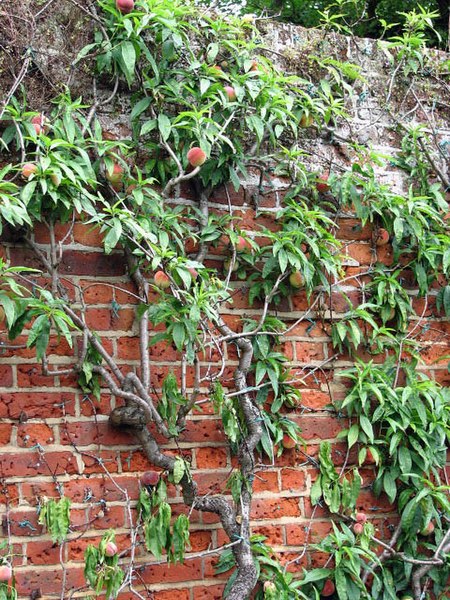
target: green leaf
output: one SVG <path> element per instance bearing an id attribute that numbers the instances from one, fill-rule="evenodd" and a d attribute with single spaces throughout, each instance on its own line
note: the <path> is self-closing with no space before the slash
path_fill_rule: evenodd
<path id="1" fill-rule="evenodd" d="M 186 337 L 186 331 L 183 323 L 176 322 L 172 329 L 172 337 L 175 345 L 178 351 L 182 351 Z"/>
<path id="2" fill-rule="evenodd" d="M 183 477 L 185 473 L 186 469 L 186 465 L 184 460 L 179 457 L 176 457 L 173 468 L 173 480 L 175 484 L 179 484 Z"/>
<path id="3" fill-rule="evenodd" d="M 310 499 L 311 503 L 313 506 L 317 505 L 320 500 L 322 496 L 321 476 L 319 475 L 314 483 L 311 488 L 310 495 Z"/>
<path id="4" fill-rule="evenodd" d="M 360 415 L 359 419 L 360 421 L 360 425 L 362 429 L 367 436 L 370 442 L 373 443 L 374 441 L 374 435 L 372 425 L 369 419 L 364 415 Z"/>
<path id="5" fill-rule="evenodd" d="M 392 475 L 390 471 L 385 471 L 383 478 L 383 488 L 388 497 L 389 501 L 392 503 L 394 502 L 397 492 L 397 488 L 395 479 Z"/>
<path id="6" fill-rule="evenodd" d="M 158 116 L 158 128 L 162 138 L 164 142 L 165 140 L 166 142 L 169 137 L 171 132 L 171 122 L 169 118 L 164 113 L 160 113 Z"/>
<path id="7" fill-rule="evenodd" d="M 133 82 L 134 78 L 134 72 L 136 60 L 136 54 L 134 46 L 132 42 L 128 41 L 122 42 L 120 47 L 121 53 L 121 62 L 125 76 L 129 85 Z"/>
<path id="8" fill-rule="evenodd" d="M 347 435 L 348 445 L 350 449 L 354 444 L 355 444 L 358 439 L 359 435 L 359 425 L 355 423 L 350 428 Z"/>

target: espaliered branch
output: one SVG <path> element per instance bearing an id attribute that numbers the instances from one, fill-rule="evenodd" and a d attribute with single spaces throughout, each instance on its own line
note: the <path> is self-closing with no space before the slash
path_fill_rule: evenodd
<path id="1" fill-rule="evenodd" d="M 3 165 L 0 175 L 0 213 L 4 245 L 0 260 L 1 344 L 10 355 L 5 369 L 5 387 L 36 381 L 25 369 L 30 353 L 42 368 L 38 385 L 62 386 L 56 403 L 51 392 L 22 401 L 15 391 L 3 399 L 7 442 L 32 440 L 36 466 L 4 465 L 7 544 L 0 559 L 0 597 L 17 598 L 11 569 L 21 528 L 45 527 L 57 549 L 62 580 L 41 583 L 28 563 L 16 567 L 18 593 L 68 598 L 89 588 L 110 598 L 174 597 L 189 587 L 186 598 L 193 600 L 201 583 L 191 579 L 189 563 L 208 573 L 206 598 L 216 594 L 216 580 L 227 600 L 336 598 L 384 600 L 410 594 L 417 600 L 444 593 L 448 576 L 450 506 L 445 468 L 450 426 L 449 393 L 440 383 L 448 352 L 450 244 L 446 173 L 440 133 L 405 121 L 423 102 L 416 94 L 426 68 L 447 95 L 441 56 L 425 55 L 426 14 L 410 14 L 405 38 L 391 40 L 383 50 L 393 63 L 377 106 L 368 108 L 364 127 L 393 126 L 392 96 L 413 76 L 396 122 L 403 138 L 389 161 L 355 132 L 349 113 L 357 103 L 360 120 L 366 80 L 357 64 L 325 56 L 315 39 L 305 62 L 282 28 L 283 48 L 267 46 L 252 19 L 224 18 L 177 0 L 102 0 L 88 9 L 71 0 L 95 31 L 75 60 L 96 82 L 82 100 L 72 100 L 68 91 L 37 112 L 17 99 L 18 78 L 12 85 L 1 114 Z M 39 518 L 23 514 L 31 469 L 49 478 L 39 498 Z M 94 538 L 90 526 L 110 529 L 85 547 L 83 576 L 72 569 L 81 556 L 77 538 Z M 185 563 L 188 575 L 174 567 L 174 585 L 167 584 L 161 562 Z M 93 493 L 94 482 L 81 476 L 89 471 L 102 474 L 110 490 Z M 46 439 L 24 432 L 28 417 L 42 420 Z M 121 127 L 106 128 L 108 105 L 120 112 Z M 209 538 L 197 549 L 194 539 L 203 526 Z M 90 510 L 82 525 L 72 517 L 76 511 Z M 220 554 L 211 573 L 210 554 Z M 396 181 L 384 184 L 385 168 Z M 261 514 L 266 520 L 264 530 L 256 523 Z M 433 103 L 434 123 L 442 115 Z M 112 511 L 124 511 L 116 523 Z"/>

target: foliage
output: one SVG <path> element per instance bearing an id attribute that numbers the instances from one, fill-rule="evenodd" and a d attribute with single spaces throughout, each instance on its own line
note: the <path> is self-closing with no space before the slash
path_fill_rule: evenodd
<path id="1" fill-rule="evenodd" d="M 58 500 L 50 499 L 45 499 L 44 503 L 39 508 L 39 523 L 45 526 L 48 532 L 50 533 L 53 543 L 61 544 L 65 539 L 69 531 L 70 525 L 70 507 L 71 503 L 69 499 L 65 497 L 62 497 Z"/>
<path id="2" fill-rule="evenodd" d="M 178 0 L 137 2 L 134 10 L 123 14 L 112 0 L 99 1 L 101 27 L 76 59 L 115 88 L 127 89 L 131 139 L 109 140 L 91 106 L 65 92 L 56 97 L 48 121 L 35 128 L 32 120 L 39 115 L 13 95 L 2 113 L 2 146 L 8 163 L 0 172 L 0 224 L 26 243 L 42 264 L 42 272 L 0 262 L 0 301 L 10 340 L 23 335 L 48 374 L 51 339 L 80 342 L 71 367 L 53 374 L 75 374 L 83 393 L 99 399 L 102 386 L 122 402 L 111 412 L 111 422 L 130 431 L 150 461 L 164 473 L 157 483 L 140 486 L 137 522 L 132 525 L 133 551 L 140 541 L 158 561 L 165 555 L 169 563 L 183 562 L 189 543 L 189 517 L 181 514 L 174 520 L 165 482 L 179 486 L 188 507 L 217 513 L 233 545 L 220 555 L 217 573 L 236 567 L 228 580 L 225 596 L 240 600 L 256 590 L 257 598 L 319 598 L 327 579 L 333 582 L 338 599 L 392 599 L 412 586 L 417 600 L 432 580 L 435 595 L 444 591 L 448 574 L 448 487 L 442 477 L 450 433 L 449 392 L 417 369 L 424 346 L 415 331 L 425 319 L 415 309 L 412 289 L 426 302 L 436 293 L 436 309 L 450 315 L 450 240 L 444 182 L 429 152 L 434 140 L 421 127 L 401 124 L 402 145 L 392 163 L 406 173 L 407 189 L 401 192 L 379 181 L 378 169 L 387 160 L 374 150 L 349 140 L 354 158 L 349 168 L 318 170 L 307 161 L 302 128 L 326 135 L 347 119 L 347 101 L 365 80 L 355 64 L 322 57 L 310 57 L 323 75 L 313 86 L 308 77 L 286 73 L 273 64 L 251 19 L 222 19 Z M 318 472 L 310 493 L 313 506 L 325 505 L 334 516 L 331 533 L 311 548 L 329 555 L 326 567 L 308 570 L 300 579 L 279 563 L 262 536 L 250 536 L 250 514 L 257 455 L 273 463 L 289 446 L 301 452 L 302 379 L 282 350 L 283 336 L 311 314 L 323 325 L 336 352 L 330 359 L 350 357 L 354 364 L 340 373 L 347 386 L 345 396 L 326 409 L 348 423 L 340 435 L 348 450 L 343 467 L 336 469 L 330 442 L 321 443 L 318 460 L 303 453 Z M 83 292 L 74 301 L 60 272 L 65 240 L 56 241 L 55 227 L 79 220 L 102 235 L 104 254 L 126 259 L 130 279 L 135 283 L 141 364 L 136 372 L 115 362 L 101 336 L 87 322 Z M 191 410 L 201 409 L 203 392 L 219 416 L 236 462 L 224 487 L 232 492 L 200 496 L 178 443 Z M 392 267 L 374 260 L 362 276 L 360 303 L 349 300 L 346 312 L 332 310 L 333 292 L 346 282 L 345 249 L 338 240 L 337 223 L 343 211 L 353 211 L 361 227 L 372 227 L 371 250 L 376 254 L 381 231 L 392 248 Z M 258 203 L 273 173 L 284 178 L 283 197 L 272 222 L 252 232 L 229 211 L 210 210 L 212 194 L 228 183 L 238 192 L 251 167 L 261 173 L 256 203 L 258 219 L 268 215 Z M 426 70 L 424 30 L 431 26 L 432 6 L 405 15 L 406 28 L 384 46 L 393 63 L 392 82 L 401 67 L 404 77 Z M 391 543 L 376 539 L 373 525 L 356 513 L 363 483 L 357 467 L 367 466 L 374 470 L 373 492 L 384 495 L 399 511 L 400 523 L 387 556 L 377 557 L 376 548 Z M 119 555 L 106 550 L 115 534 L 107 531 L 98 547 L 87 547 L 84 576 L 96 593 L 114 597 L 132 581 L 134 553 L 127 575 L 119 565 Z M 70 526 L 70 501 L 65 497 L 42 504 L 39 517 L 57 544 L 64 542 Z M 152 377 L 148 347 L 172 347 L 181 363 L 181 377 L 172 371 L 159 383 Z M 222 314 L 243 279 L 254 311 L 231 327 Z M 341 2 L 321 6 L 323 26 L 346 32 L 350 27 Z M 305 316 L 292 325 L 284 311 L 294 294 L 306 300 Z M 31 230 L 37 222 L 49 231 L 48 256 L 35 241 Z M 195 167 L 187 157 L 194 147 L 205 153 L 205 162 Z M 231 350 L 237 354 L 233 384 L 225 373 Z M 210 264 L 208 253 L 229 254 L 222 269 Z M 190 182 L 196 203 L 176 202 Z M 355 1 L 352 18 L 359 19 L 365 6 Z M 426 542 L 422 534 L 432 522 L 434 530 Z M 187 368 L 195 374 L 192 386 L 186 384 Z M 176 450 L 166 451 L 165 443 L 175 443 Z"/>
<path id="3" fill-rule="evenodd" d="M 160 478 L 158 485 L 149 492 L 146 488 L 141 488 L 138 503 L 138 511 L 143 525 L 146 548 L 159 560 L 162 556 L 162 551 L 166 549 L 168 562 L 183 562 L 186 548 L 189 544 L 189 518 L 183 514 L 179 515 L 171 526 L 171 507 L 167 502 L 166 483 Z M 184 471 L 183 467 L 180 471 L 175 469 L 173 475 L 174 483 L 179 483 Z"/>
<path id="4" fill-rule="evenodd" d="M 312 4 L 306 0 L 289 0 L 283 3 L 276 0 L 247 0 L 243 2 L 236 2 L 229 0 L 220 0 L 219 7 L 223 10 L 236 12 L 240 10 L 251 13 L 259 14 L 264 11 L 284 21 L 295 23 L 309 28 L 322 26 L 330 29 L 334 29 L 346 34 L 352 34 L 362 37 L 383 37 L 386 31 L 400 33 L 407 22 L 407 12 L 414 11 L 419 16 L 423 13 L 434 13 L 434 17 L 439 19 L 439 32 L 433 31 L 432 44 L 439 44 L 448 34 L 447 26 L 448 10 L 446 3 L 438 0 L 402 0 L 398 3 L 391 0 L 320 0 Z M 395 14 L 395 22 L 391 21 Z"/>
<path id="5" fill-rule="evenodd" d="M 113 531 L 108 531 L 103 535 L 102 539 L 97 547 L 90 545 L 86 548 L 85 555 L 85 565 L 84 574 L 87 581 L 98 596 L 103 590 L 106 592 L 107 597 L 116 597 L 116 596 L 124 577 L 124 573 L 119 565 L 119 556 L 116 552 L 113 556 L 108 556 L 107 549 L 108 543 L 114 543 L 115 539 L 115 535 Z"/>

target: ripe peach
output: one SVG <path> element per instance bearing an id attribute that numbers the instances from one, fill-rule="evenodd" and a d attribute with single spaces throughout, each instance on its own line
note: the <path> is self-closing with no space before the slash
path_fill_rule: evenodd
<path id="1" fill-rule="evenodd" d="M 429 536 L 434 532 L 435 528 L 434 523 L 431 521 L 427 524 L 428 525 L 421 530 L 420 531 L 420 535 L 425 536 Z"/>
<path id="2" fill-rule="evenodd" d="M 252 60 L 251 67 L 250 66 L 250 71 L 256 72 L 254 71 L 259 71 L 259 69 L 258 62 L 256 60 Z"/>
<path id="3" fill-rule="evenodd" d="M 113 542 L 111 541 L 107 543 L 105 547 L 105 555 L 109 557 L 112 557 L 116 555 L 118 551 L 117 545 Z"/>
<path id="4" fill-rule="evenodd" d="M 281 443 L 282 443 L 283 448 L 288 449 L 292 449 L 296 447 L 298 443 L 287 434 L 284 434 L 283 438 Z"/>
<path id="5" fill-rule="evenodd" d="M 377 233 L 375 239 L 375 243 L 377 247 L 381 247 L 387 245 L 389 242 L 390 238 L 389 233 L 386 229 L 380 228 Z"/>
<path id="6" fill-rule="evenodd" d="M 356 535 L 360 535 L 363 533 L 364 527 L 363 523 L 359 522 L 358 522 L 353 525 L 353 530 Z"/>
<path id="7" fill-rule="evenodd" d="M 334 594 L 335 590 L 335 586 L 334 582 L 330 579 L 327 579 L 325 582 L 321 592 L 321 596 L 324 597 L 328 597 Z"/>
<path id="8" fill-rule="evenodd" d="M 123 14 L 127 14 L 131 12 L 134 8 L 134 0 L 116 0 L 116 8 Z"/>
<path id="9" fill-rule="evenodd" d="M 249 251 L 253 248 L 252 247 L 250 243 L 247 239 L 242 236 L 239 236 L 237 241 L 236 244 L 236 251 L 240 252 Z"/>
<path id="10" fill-rule="evenodd" d="M 329 174 L 325 173 L 319 176 L 317 181 L 316 183 L 316 187 L 317 191 L 321 193 L 325 193 L 329 191 L 330 187 L 327 182 L 329 177 Z"/>
<path id="11" fill-rule="evenodd" d="M 206 153 L 199 147 L 192 147 L 187 153 L 187 160 L 193 167 L 197 167 L 203 165 L 207 158 Z"/>
<path id="12" fill-rule="evenodd" d="M 154 280 L 155 285 L 161 289 L 166 289 L 171 286 L 170 285 L 170 280 L 167 274 L 160 270 L 155 273 Z"/>
<path id="13" fill-rule="evenodd" d="M 36 164 L 32 163 L 25 163 L 22 168 L 22 172 L 21 173 L 23 178 L 26 179 L 30 178 L 30 177 L 38 171 L 38 168 Z"/>
<path id="14" fill-rule="evenodd" d="M 48 124 L 48 120 L 42 114 L 38 114 L 31 119 L 31 123 L 32 123 L 36 133 L 36 135 L 40 135 L 42 133 L 47 133 L 49 128 Z"/>
<path id="15" fill-rule="evenodd" d="M 363 524 L 367 522 L 367 516 L 365 513 L 359 512 L 357 514 L 356 512 L 355 518 L 358 523 L 362 523 Z"/>
<path id="16" fill-rule="evenodd" d="M 7 582 L 12 576 L 12 569 L 10 565 L 8 564 L 2 564 L 4 565 L 0 565 L 0 582 Z"/>
<path id="17" fill-rule="evenodd" d="M 271 581 L 265 581 L 263 585 L 264 592 L 271 592 L 276 591 L 276 587 L 274 583 Z"/>
<path id="18" fill-rule="evenodd" d="M 60 175 L 56 173 L 52 173 L 50 176 L 50 178 L 52 182 L 55 187 L 59 187 L 60 183 L 61 183 L 61 179 Z"/>
<path id="19" fill-rule="evenodd" d="M 145 486 L 155 486 L 158 484 L 160 477 L 160 473 L 156 471 L 148 471 L 144 473 L 143 474 L 140 479 L 141 483 Z"/>
<path id="20" fill-rule="evenodd" d="M 195 281 L 198 277 L 198 273 L 196 269 L 192 267 L 188 267 L 187 269 L 189 272 L 191 276 L 192 280 L 194 280 Z"/>
<path id="21" fill-rule="evenodd" d="M 118 163 L 114 163 L 112 171 L 107 170 L 106 174 L 106 178 L 111 184 L 111 185 L 115 191 L 119 191 L 122 187 L 122 181 L 124 170 L 122 166 Z"/>
<path id="22" fill-rule="evenodd" d="M 223 88 L 230 101 L 235 101 L 237 97 L 235 89 L 231 86 L 224 86 L 224 88 Z"/>
<path id="23" fill-rule="evenodd" d="M 296 271 L 292 273 L 291 273 L 289 277 L 289 282 L 292 287 L 296 289 L 299 289 L 303 287 L 305 283 L 305 279 L 303 275 L 300 271 Z"/>

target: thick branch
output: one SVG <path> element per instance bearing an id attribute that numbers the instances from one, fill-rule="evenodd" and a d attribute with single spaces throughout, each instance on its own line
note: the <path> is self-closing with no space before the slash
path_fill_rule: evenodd
<path id="1" fill-rule="evenodd" d="M 140 350 L 141 376 L 142 384 L 147 392 L 150 385 L 150 362 L 148 353 L 149 339 L 149 335 L 148 326 L 149 322 L 147 310 L 142 315 L 139 322 L 139 342 Z M 148 282 L 143 276 L 138 264 L 136 257 L 131 253 L 130 249 L 126 247 L 125 252 L 131 277 L 135 283 L 141 300 L 144 304 L 148 302 L 148 296 L 149 286 Z"/>
<path id="2" fill-rule="evenodd" d="M 450 528 L 446 533 L 441 542 L 434 553 L 433 558 L 436 562 L 431 563 L 431 561 L 427 564 L 423 564 L 414 571 L 412 578 L 412 585 L 414 597 L 415 600 L 421 600 L 422 596 L 421 583 L 421 579 L 437 564 L 443 565 L 444 561 L 438 557 L 442 554 L 450 553 Z"/>

